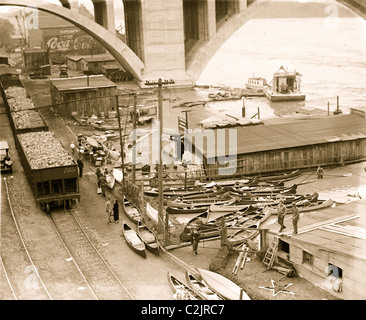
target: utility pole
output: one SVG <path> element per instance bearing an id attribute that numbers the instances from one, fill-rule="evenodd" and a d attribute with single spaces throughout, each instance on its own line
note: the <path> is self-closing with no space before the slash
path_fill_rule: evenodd
<path id="1" fill-rule="evenodd" d="M 138 94 L 134 93 L 133 120 L 133 136 L 132 155 L 132 183 L 135 184 L 136 178 L 136 139 L 137 119 L 137 95 Z"/>
<path id="2" fill-rule="evenodd" d="M 118 95 L 116 95 L 117 114 L 118 120 L 119 134 L 121 153 L 121 158 L 122 176 L 122 184 L 124 187 L 125 179 L 124 160 L 124 152 L 122 136 L 121 120 L 120 115 L 120 109 L 119 104 Z"/>
<path id="3" fill-rule="evenodd" d="M 158 228 L 164 220 L 163 211 L 163 183 L 162 160 L 162 142 L 163 124 L 162 91 L 162 86 L 176 83 L 172 80 L 163 80 L 159 78 L 158 82 L 145 81 L 145 85 L 150 86 L 158 86 L 158 108 L 159 130 L 159 150 L 158 173 L 158 188 L 159 194 L 158 198 L 159 206 L 158 212 L 159 216 L 159 221 Z M 166 213 L 164 231 L 164 235 L 165 245 L 168 245 L 169 241 L 168 237 L 169 233 L 169 218 L 168 213 Z"/>

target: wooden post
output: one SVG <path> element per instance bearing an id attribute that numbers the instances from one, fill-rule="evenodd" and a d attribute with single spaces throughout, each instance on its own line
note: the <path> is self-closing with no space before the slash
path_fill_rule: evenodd
<path id="1" fill-rule="evenodd" d="M 116 95 L 117 110 L 118 124 L 119 130 L 119 134 L 121 153 L 121 158 L 122 176 L 122 185 L 124 185 L 125 181 L 124 163 L 124 153 L 123 146 L 122 131 L 121 124 L 120 109 L 118 100 L 118 96 Z"/>
<path id="2" fill-rule="evenodd" d="M 158 85 L 158 107 L 159 129 L 159 151 L 158 174 L 158 191 L 159 189 L 158 203 L 159 207 L 158 212 L 159 217 L 158 228 L 161 229 L 161 224 L 164 220 L 163 211 L 163 183 L 162 160 L 162 143 L 163 123 L 162 89 L 163 84 L 172 84 L 176 83 L 172 80 L 164 81 L 160 77 L 158 82 L 152 82 L 146 81 L 145 84 L 148 85 Z M 164 231 L 164 236 L 165 244 L 167 247 L 169 239 L 168 240 L 169 232 L 169 216 L 166 212 Z"/>
<path id="3" fill-rule="evenodd" d="M 133 136 L 132 155 L 132 183 L 135 184 L 136 178 L 136 141 L 137 135 L 136 137 L 136 132 L 137 122 L 136 124 L 137 116 L 137 96 L 135 92 L 134 96 L 134 100 L 133 117 Z"/>
<path id="4" fill-rule="evenodd" d="M 246 114 L 245 98 L 246 97 L 242 97 L 242 104 L 243 102 L 242 107 L 242 117 L 245 118 Z"/>

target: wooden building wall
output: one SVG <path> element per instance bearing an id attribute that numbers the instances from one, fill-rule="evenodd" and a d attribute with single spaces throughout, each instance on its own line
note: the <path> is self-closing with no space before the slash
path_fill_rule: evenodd
<path id="1" fill-rule="evenodd" d="M 83 88 L 76 90 L 71 90 L 59 91 L 56 87 L 51 84 L 51 94 L 52 104 L 56 106 L 57 113 L 61 115 L 70 117 L 74 111 L 80 116 L 89 117 L 93 115 L 100 116 L 104 112 L 104 116 L 108 116 L 108 111 L 116 111 L 116 107 L 117 105 L 115 96 L 116 94 L 116 87 L 89 88 Z"/>
<path id="2" fill-rule="evenodd" d="M 235 175 L 239 176 L 244 175 L 263 173 L 286 171 L 297 169 L 314 167 L 320 165 L 325 165 L 340 164 L 344 162 L 362 159 L 366 158 L 366 138 L 360 139 L 355 138 L 354 140 L 339 141 L 335 141 L 327 143 L 311 145 L 306 145 L 299 147 L 289 148 L 267 151 L 243 154 L 238 154 L 237 158 Z M 207 158 L 204 158 L 204 165 L 207 176 L 219 177 L 219 168 L 226 167 L 216 160 L 216 164 L 208 164 Z"/>
<path id="3" fill-rule="evenodd" d="M 343 255 L 337 251 L 337 246 L 342 244 L 336 244 L 333 252 L 331 252 L 310 243 L 295 241 L 297 240 L 289 240 L 289 261 L 293 263 L 297 272 L 301 277 L 322 288 L 338 298 L 348 300 L 365 299 L 366 295 L 366 279 L 363 270 L 366 270 L 366 260 L 352 255 L 351 251 L 349 255 Z M 330 263 L 342 269 L 342 280 L 343 282 L 342 291 L 338 292 L 327 286 L 327 268 Z M 305 251 L 312 255 L 312 262 L 310 263 L 303 261 L 303 252 Z M 277 254 L 281 256 L 281 251 Z"/>

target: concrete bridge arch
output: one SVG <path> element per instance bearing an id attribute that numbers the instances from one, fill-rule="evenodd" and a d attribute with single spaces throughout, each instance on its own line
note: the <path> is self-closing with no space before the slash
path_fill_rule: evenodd
<path id="1" fill-rule="evenodd" d="M 21 0 L 0 0 L 0 6 L 15 6 L 35 8 L 42 11 L 53 14 L 64 19 L 78 27 L 97 40 L 115 57 L 116 61 L 122 65 L 137 81 L 143 81 L 145 70 L 145 65 L 137 55 L 122 41 L 116 37 L 116 35 L 99 24 L 79 14 L 79 13 L 62 6 L 55 5 L 38 0 L 33 0 L 30 5 L 29 1 Z M 63 5 L 68 5 L 65 0 Z"/>

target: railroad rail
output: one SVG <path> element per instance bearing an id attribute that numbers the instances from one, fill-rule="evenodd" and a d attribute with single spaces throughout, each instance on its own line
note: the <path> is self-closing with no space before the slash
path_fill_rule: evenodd
<path id="1" fill-rule="evenodd" d="M 72 210 L 61 210 L 56 210 L 48 215 L 60 239 L 75 265 L 88 287 L 92 292 L 95 299 L 109 299 L 134 300 L 134 298 L 107 262 L 100 252 L 95 246 L 74 214 Z"/>

